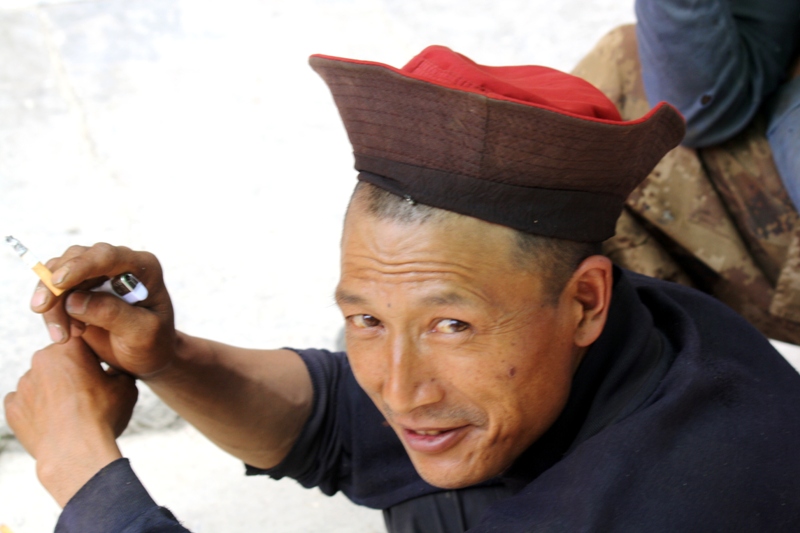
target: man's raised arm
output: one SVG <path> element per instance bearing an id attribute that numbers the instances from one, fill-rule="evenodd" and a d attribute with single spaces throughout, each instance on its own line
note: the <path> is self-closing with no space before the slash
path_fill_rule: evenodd
<path id="1" fill-rule="evenodd" d="M 73 336 L 80 336 L 103 361 L 146 382 L 163 400 L 220 447 L 248 464 L 262 468 L 274 467 L 286 456 L 310 413 L 313 391 L 309 375 L 299 356 L 288 350 L 251 350 L 237 348 L 180 333 L 174 329 L 173 308 L 164 283 L 160 264 L 152 254 L 99 243 L 91 247 L 72 247 L 63 256 L 47 263 L 53 272 L 53 283 L 68 293 L 56 299 L 42 284 L 38 287 L 31 303 L 33 310 L 42 314 L 55 343 L 63 343 Z M 98 280 L 130 271 L 149 288 L 149 297 L 133 307 L 112 295 L 87 291 Z"/>

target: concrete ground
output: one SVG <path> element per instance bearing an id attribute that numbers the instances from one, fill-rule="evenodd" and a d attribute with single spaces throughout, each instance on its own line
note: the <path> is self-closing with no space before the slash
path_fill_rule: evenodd
<path id="1" fill-rule="evenodd" d="M 70 245 L 105 241 L 151 251 L 160 257 L 175 304 L 178 327 L 188 332 L 247 347 L 332 347 L 341 321 L 331 298 L 338 272 L 338 236 L 344 208 L 354 181 L 351 151 L 326 87 L 305 62 L 315 52 L 382 61 L 399 67 L 428 44 L 443 44 L 487 64 L 544 64 L 568 71 L 599 37 L 616 25 L 634 20 L 632 0 L 274 0 L 108 0 L 58 1 L 0 0 L 0 236 L 15 234 L 43 259 L 57 255 Z M 130 434 L 121 438 L 121 447 L 158 502 L 169 507 L 194 531 L 365 532 L 383 531 L 380 513 L 354 507 L 341 497 L 328 498 L 290 482 L 244 477 L 242 466 L 186 427 L 144 390 Z M 26 308 L 36 280 L 11 253 L 0 253 L 0 397 L 14 388 L 33 351 L 49 342 L 40 320 Z M 0 442 L 11 442 L 0 455 L 0 522 L 18 533 L 52 530 L 60 510 L 36 481 L 33 462 L 12 440 L 0 413 Z"/>

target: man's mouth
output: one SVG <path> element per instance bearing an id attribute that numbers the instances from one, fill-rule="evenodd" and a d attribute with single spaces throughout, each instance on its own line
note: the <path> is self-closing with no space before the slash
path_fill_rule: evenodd
<path id="1" fill-rule="evenodd" d="M 447 431 L 449 430 L 433 430 L 429 431 L 419 430 L 410 430 L 419 435 L 428 435 L 426 436 L 438 435 Z"/>
<path id="2" fill-rule="evenodd" d="M 469 426 L 460 426 L 462 427 L 435 429 L 415 429 L 403 428 L 402 435 L 408 447 L 417 452 L 431 454 L 441 453 L 455 446 L 467 433 Z"/>

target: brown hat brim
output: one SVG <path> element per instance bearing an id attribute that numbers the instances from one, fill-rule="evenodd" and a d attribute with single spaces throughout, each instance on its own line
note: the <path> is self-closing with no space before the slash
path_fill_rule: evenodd
<path id="1" fill-rule="evenodd" d="M 616 220 L 629 193 L 643 180 L 665 153 L 681 141 L 685 129 L 682 116 L 669 105 L 659 105 L 639 120 L 623 122 L 579 117 L 545 108 L 432 83 L 386 65 L 313 55 L 309 62 L 329 86 L 352 143 L 360 179 L 419 202 L 540 235 L 587 242 L 599 242 L 613 235 Z"/>

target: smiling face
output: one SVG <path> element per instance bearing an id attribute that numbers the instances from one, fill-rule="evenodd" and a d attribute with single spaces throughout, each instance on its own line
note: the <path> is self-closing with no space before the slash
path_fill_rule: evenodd
<path id="1" fill-rule="evenodd" d="M 346 219 L 342 244 L 342 271 L 336 299 L 345 317 L 348 355 L 355 377 L 396 431 L 420 476 L 433 485 L 449 488 L 467 486 L 500 474 L 557 419 L 568 397 L 572 376 L 585 349 L 603 329 L 594 322 L 596 333 L 586 334 L 587 308 L 584 285 L 571 280 L 556 304 L 549 298 L 541 276 L 515 261 L 514 233 L 510 229 L 471 218 L 455 215 L 422 223 L 380 219 L 367 212 L 356 197 Z"/>

